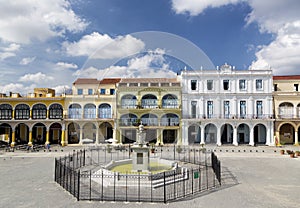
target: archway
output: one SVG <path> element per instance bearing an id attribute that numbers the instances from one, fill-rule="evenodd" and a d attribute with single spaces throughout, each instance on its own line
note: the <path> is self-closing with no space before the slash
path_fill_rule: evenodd
<path id="1" fill-rule="evenodd" d="M 98 118 L 102 119 L 105 118 L 112 118 L 112 110 L 110 105 L 106 103 L 99 105 L 98 110 Z"/>
<path id="2" fill-rule="evenodd" d="M 12 106 L 9 104 L 1 104 L 0 107 L 0 119 L 3 120 L 11 120 L 12 118 Z"/>
<path id="3" fill-rule="evenodd" d="M 30 117 L 30 107 L 28 105 L 24 104 L 18 104 L 15 108 L 15 115 L 14 115 L 16 120 L 28 120 Z"/>
<path id="4" fill-rule="evenodd" d="M 46 105 L 42 104 L 35 104 L 34 106 L 33 104 L 32 111 L 32 119 L 46 119 L 47 115 L 47 109 Z"/>
<path id="5" fill-rule="evenodd" d="M 178 115 L 172 113 L 168 113 L 168 114 L 163 115 L 161 119 L 161 125 L 164 126 L 179 126 L 179 119 Z"/>
<path id="6" fill-rule="evenodd" d="M 61 137 L 62 129 L 61 124 L 57 123 L 53 123 L 50 127 L 49 132 L 49 142 L 52 144 L 60 144 L 61 142 Z"/>
<path id="7" fill-rule="evenodd" d="M 136 115 L 134 114 L 128 113 L 130 114 L 125 114 L 120 117 L 120 126 L 136 126 L 138 124 L 138 120 Z"/>
<path id="8" fill-rule="evenodd" d="M 237 140 L 239 144 L 248 144 L 249 142 L 249 136 L 250 132 L 249 127 L 248 125 L 243 123 L 244 124 L 240 124 L 238 127 L 237 132 Z"/>
<path id="9" fill-rule="evenodd" d="M 82 109 L 80 105 L 75 103 L 76 104 L 72 104 L 69 106 L 68 113 L 68 118 L 73 119 L 77 119 L 82 118 Z"/>
<path id="10" fill-rule="evenodd" d="M 136 142 L 136 138 L 137 134 L 136 136 L 137 133 L 135 128 L 130 128 L 128 129 L 122 129 L 121 132 L 122 136 L 121 134 L 122 138 L 122 143 L 127 144 L 133 143 Z"/>
<path id="11" fill-rule="evenodd" d="M 201 129 L 199 125 L 195 124 L 194 124 L 188 127 L 188 144 L 191 144 L 200 143 L 201 139 Z"/>
<path id="12" fill-rule="evenodd" d="M 121 101 L 121 107 L 126 109 L 129 108 L 136 108 L 137 104 L 137 100 L 136 96 L 129 94 L 125 94 L 127 95 L 122 96 Z"/>
<path id="13" fill-rule="evenodd" d="M 33 144 L 45 144 L 46 142 L 46 126 L 42 123 L 38 123 L 34 125 L 32 129 L 32 134 Z"/>
<path id="14" fill-rule="evenodd" d="M 285 103 L 281 103 L 279 106 L 279 114 L 280 118 L 292 118 L 294 114 L 294 108 L 293 104 L 288 102 L 283 102 Z"/>
<path id="15" fill-rule="evenodd" d="M 0 126 L 0 140 L 10 143 L 11 143 L 11 141 L 12 129 L 10 125 L 6 123 L 2 123 Z"/>
<path id="16" fill-rule="evenodd" d="M 79 143 L 80 131 L 80 126 L 76 123 L 73 122 L 68 125 L 68 144 L 77 144 Z"/>
<path id="17" fill-rule="evenodd" d="M 162 99 L 162 108 L 177 108 L 178 106 L 178 99 L 176 95 L 170 94 L 166 94 L 168 95 L 164 95 Z"/>
<path id="18" fill-rule="evenodd" d="M 142 97 L 141 102 L 142 108 L 156 108 L 158 107 L 157 102 L 157 98 L 156 96 L 151 94 L 146 94 L 148 95 L 145 95 Z"/>
<path id="19" fill-rule="evenodd" d="M 49 111 L 49 119 L 59 119 L 63 118 L 63 109 L 62 105 L 58 104 L 52 104 L 51 106 L 50 104 Z"/>
<path id="20" fill-rule="evenodd" d="M 26 124 L 22 123 L 21 123 L 17 125 L 15 131 L 16 140 L 17 144 L 28 144 L 29 140 L 29 128 Z"/>
<path id="21" fill-rule="evenodd" d="M 103 122 L 99 127 L 99 136 L 98 134 L 99 142 L 101 143 L 105 143 L 105 140 L 108 139 L 113 138 L 113 129 L 111 124 L 107 122 Z"/>
<path id="22" fill-rule="evenodd" d="M 169 129 L 167 130 L 163 130 L 163 143 L 166 144 L 174 144 L 176 142 L 177 134 L 177 130 L 173 129 Z"/>
<path id="23" fill-rule="evenodd" d="M 209 123 L 211 124 L 207 124 L 205 127 L 205 143 L 207 143 L 216 144 L 217 140 L 217 127 L 213 124 Z"/>
<path id="24" fill-rule="evenodd" d="M 86 139 L 91 140 L 93 141 L 89 141 L 87 142 L 91 142 L 95 143 L 96 139 L 96 125 L 94 123 L 88 122 L 90 123 L 86 123 L 83 127 L 82 131 L 84 132 L 82 132 L 83 138 L 81 139 Z"/>
<path id="25" fill-rule="evenodd" d="M 283 124 L 280 128 L 280 143 L 283 144 L 294 144 L 295 141 L 294 136 L 295 131 L 293 126 L 291 124 L 287 123 Z"/>
<path id="26" fill-rule="evenodd" d="M 257 124 L 254 128 L 254 143 L 257 144 L 255 143 L 260 144 L 265 144 L 266 142 L 266 127 L 262 124 Z"/>
<path id="27" fill-rule="evenodd" d="M 228 124 L 224 124 L 223 126 L 222 124 L 221 131 L 221 143 L 224 144 L 232 144 L 233 142 L 233 129 L 232 125 Z"/>
<path id="28" fill-rule="evenodd" d="M 156 115 L 152 114 L 145 114 L 141 116 L 141 121 L 144 126 L 158 126 L 158 117 Z"/>

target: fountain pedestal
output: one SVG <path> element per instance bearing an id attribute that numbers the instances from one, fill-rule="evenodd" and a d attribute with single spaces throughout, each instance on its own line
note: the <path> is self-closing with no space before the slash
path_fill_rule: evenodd
<path id="1" fill-rule="evenodd" d="M 143 125 L 139 125 L 139 128 L 137 132 L 137 141 L 131 148 L 133 153 L 132 156 L 132 171 L 141 172 L 148 172 L 149 170 L 149 148 L 145 143 L 145 136 L 144 127 Z"/>

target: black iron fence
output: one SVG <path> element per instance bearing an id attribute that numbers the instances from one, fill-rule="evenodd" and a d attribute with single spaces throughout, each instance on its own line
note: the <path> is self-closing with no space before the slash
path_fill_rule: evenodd
<path id="1" fill-rule="evenodd" d="M 195 148 L 183 147 L 179 151 L 175 146 L 163 147 L 158 147 L 155 152 L 150 155 L 152 157 L 158 157 L 178 161 L 178 165 L 186 167 L 180 171 L 176 169 L 156 174 L 128 173 L 123 173 L 107 172 L 102 169 L 103 166 L 113 160 L 117 160 L 130 159 L 131 155 L 130 146 L 119 148 L 101 147 L 86 149 L 74 152 L 64 157 L 55 159 L 55 181 L 79 200 L 117 201 L 152 202 L 161 202 L 165 203 L 188 197 L 196 196 L 208 190 L 221 186 L 221 167 L 220 162 L 217 157 L 213 152 L 208 152 L 200 148 Z"/>

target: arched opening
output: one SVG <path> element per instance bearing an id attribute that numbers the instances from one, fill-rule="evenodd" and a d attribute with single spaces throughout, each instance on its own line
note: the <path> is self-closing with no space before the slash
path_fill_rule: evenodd
<path id="1" fill-rule="evenodd" d="M 0 107 L 0 120 L 11 120 L 12 118 L 12 106 L 8 104 L 1 104 Z"/>
<path id="2" fill-rule="evenodd" d="M 46 105 L 42 104 L 35 104 L 34 106 L 33 104 L 32 111 L 32 119 L 46 119 L 47 115 L 47 109 Z"/>
<path id="3" fill-rule="evenodd" d="M 45 144 L 46 142 L 46 126 L 42 123 L 38 123 L 34 125 L 32 129 L 32 134 L 33 144 Z"/>
<path id="4" fill-rule="evenodd" d="M 152 114 L 145 114 L 141 117 L 141 121 L 144 126 L 158 126 L 158 117 L 156 115 Z"/>
<path id="5" fill-rule="evenodd" d="M 79 143 L 80 135 L 80 126 L 76 123 L 73 122 L 68 125 L 68 144 L 77 144 Z"/>
<path id="6" fill-rule="evenodd" d="M 294 109 L 293 111 L 294 107 L 293 104 L 288 102 L 283 102 L 285 103 L 281 103 L 279 106 L 279 117 L 282 118 L 293 118 L 294 112 L 293 113 Z"/>
<path id="7" fill-rule="evenodd" d="M 161 119 L 161 125 L 164 126 L 179 126 L 179 119 L 178 115 L 170 113 L 163 115 Z"/>
<path id="8" fill-rule="evenodd" d="M 224 124 L 221 128 L 221 143 L 224 144 L 232 144 L 233 142 L 233 129 L 232 125 L 228 124 Z"/>
<path id="9" fill-rule="evenodd" d="M 15 135 L 17 144 L 27 144 L 29 141 L 29 128 L 26 124 L 22 123 L 21 123 L 17 125 L 15 131 Z"/>
<path id="10" fill-rule="evenodd" d="M 28 105 L 24 104 L 18 104 L 15 108 L 15 119 L 18 120 L 28 120 L 30 117 L 30 107 Z"/>
<path id="11" fill-rule="evenodd" d="M 237 140 L 239 144 L 248 144 L 249 142 L 249 138 L 250 132 L 249 127 L 248 125 L 243 123 L 244 124 L 240 124 L 238 127 L 237 132 Z"/>
<path id="12" fill-rule="evenodd" d="M 68 118 L 73 119 L 77 119 L 82 118 L 82 110 L 80 105 L 78 104 L 72 104 L 69 106 L 68 113 Z"/>
<path id="13" fill-rule="evenodd" d="M 122 96 L 121 101 L 121 107 L 126 109 L 129 108 L 136 108 L 137 104 L 137 100 L 136 96 L 129 94 Z"/>
<path id="14" fill-rule="evenodd" d="M 96 125 L 93 123 L 89 122 L 84 125 L 82 130 L 83 132 L 82 131 L 83 139 L 82 137 L 83 141 L 81 142 L 86 143 L 84 142 L 89 143 L 95 143 L 96 139 Z"/>
<path id="15" fill-rule="evenodd" d="M 188 143 L 191 144 L 200 143 L 201 139 L 201 129 L 199 125 L 195 124 L 190 126 L 189 125 L 188 132 Z"/>
<path id="16" fill-rule="evenodd" d="M 257 124 L 254 128 L 254 143 L 257 144 L 265 144 L 266 142 L 266 127 L 262 124 Z"/>
<path id="17" fill-rule="evenodd" d="M 125 114 L 120 117 L 120 126 L 137 126 L 139 122 L 136 115 L 134 114 L 128 113 L 130 114 Z"/>
<path id="18" fill-rule="evenodd" d="M 61 124 L 57 123 L 53 123 L 50 127 L 49 132 L 49 142 L 52 144 L 61 144 L 61 138 L 62 128 Z"/>
<path id="19" fill-rule="evenodd" d="M 8 142 L 6 143 L 11 143 L 11 141 L 12 129 L 10 125 L 5 123 L 2 123 L 0 126 L 0 140 L 3 141 Z"/>
<path id="20" fill-rule="evenodd" d="M 131 128 L 129 129 L 122 129 L 121 132 L 122 143 L 127 144 L 136 142 L 136 138 L 137 134 L 136 136 L 137 133 L 135 128 Z"/>
<path id="21" fill-rule="evenodd" d="M 49 119 L 62 119 L 63 117 L 63 109 L 62 105 L 58 104 L 52 104 L 51 106 L 50 104 L 49 111 Z"/>
<path id="22" fill-rule="evenodd" d="M 99 127 L 99 134 L 98 139 L 99 137 L 99 143 L 105 143 L 105 140 L 108 139 L 113 138 L 113 130 L 112 125 L 108 122 L 103 122 Z"/>
<path id="23" fill-rule="evenodd" d="M 142 108 L 156 108 L 158 107 L 157 102 L 157 97 L 154 95 L 151 94 L 147 94 L 143 96 L 141 102 Z"/>
<path id="24" fill-rule="evenodd" d="M 92 119 L 96 118 L 96 106 L 93 104 L 86 104 L 84 107 L 84 118 L 87 119 Z"/>
<path id="25" fill-rule="evenodd" d="M 146 135 L 145 141 L 148 143 L 156 143 L 157 141 L 157 129 L 145 129 Z"/>
<path id="26" fill-rule="evenodd" d="M 297 118 L 300 118 L 300 102 L 297 106 Z"/>
<path id="27" fill-rule="evenodd" d="M 283 124 L 280 128 L 280 143 L 284 145 L 285 144 L 294 144 L 295 141 L 294 136 L 295 131 L 293 126 L 291 124 L 285 123 L 287 124 Z"/>
<path id="28" fill-rule="evenodd" d="M 105 103 L 100 105 L 99 104 L 98 113 L 98 118 L 112 118 L 112 110 L 110 105 Z"/>
<path id="29" fill-rule="evenodd" d="M 171 129 L 166 129 L 168 130 L 163 130 L 163 143 L 166 144 L 172 144 L 176 142 L 177 134 L 177 130 Z"/>
<path id="30" fill-rule="evenodd" d="M 166 94 L 168 95 L 164 95 L 162 99 L 162 108 L 178 108 L 178 99 L 176 95 L 170 94 Z"/>
<path id="31" fill-rule="evenodd" d="M 216 144 L 217 142 L 217 127 L 213 124 L 209 123 L 211 124 L 207 124 L 205 127 L 205 143 L 210 144 Z"/>

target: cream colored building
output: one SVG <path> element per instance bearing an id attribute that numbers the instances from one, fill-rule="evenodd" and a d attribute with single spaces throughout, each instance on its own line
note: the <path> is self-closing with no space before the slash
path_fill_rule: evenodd
<path id="1" fill-rule="evenodd" d="M 137 128 L 139 124 L 143 124 L 146 131 L 146 142 L 160 144 L 175 144 L 173 143 L 181 144 L 181 127 L 180 123 L 181 117 L 181 87 L 180 82 L 176 78 L 172 79 L 162 78 L 129 78 L 127 79 L 122 79 L 117 85 L 117 127 L 118 131 L 117 136 L 118 141 L 122 143 L 132 143 L 136 141 Z"/>
<path id="2" fill-rule="evenodd" d="M 274 125 L 276 145 L 292 144 L 299 145 L 300 117 L 300 75 L 293 75 L 291 76 L 273 76 L 273 93 L 274 105 L 275 123 Z"/>

